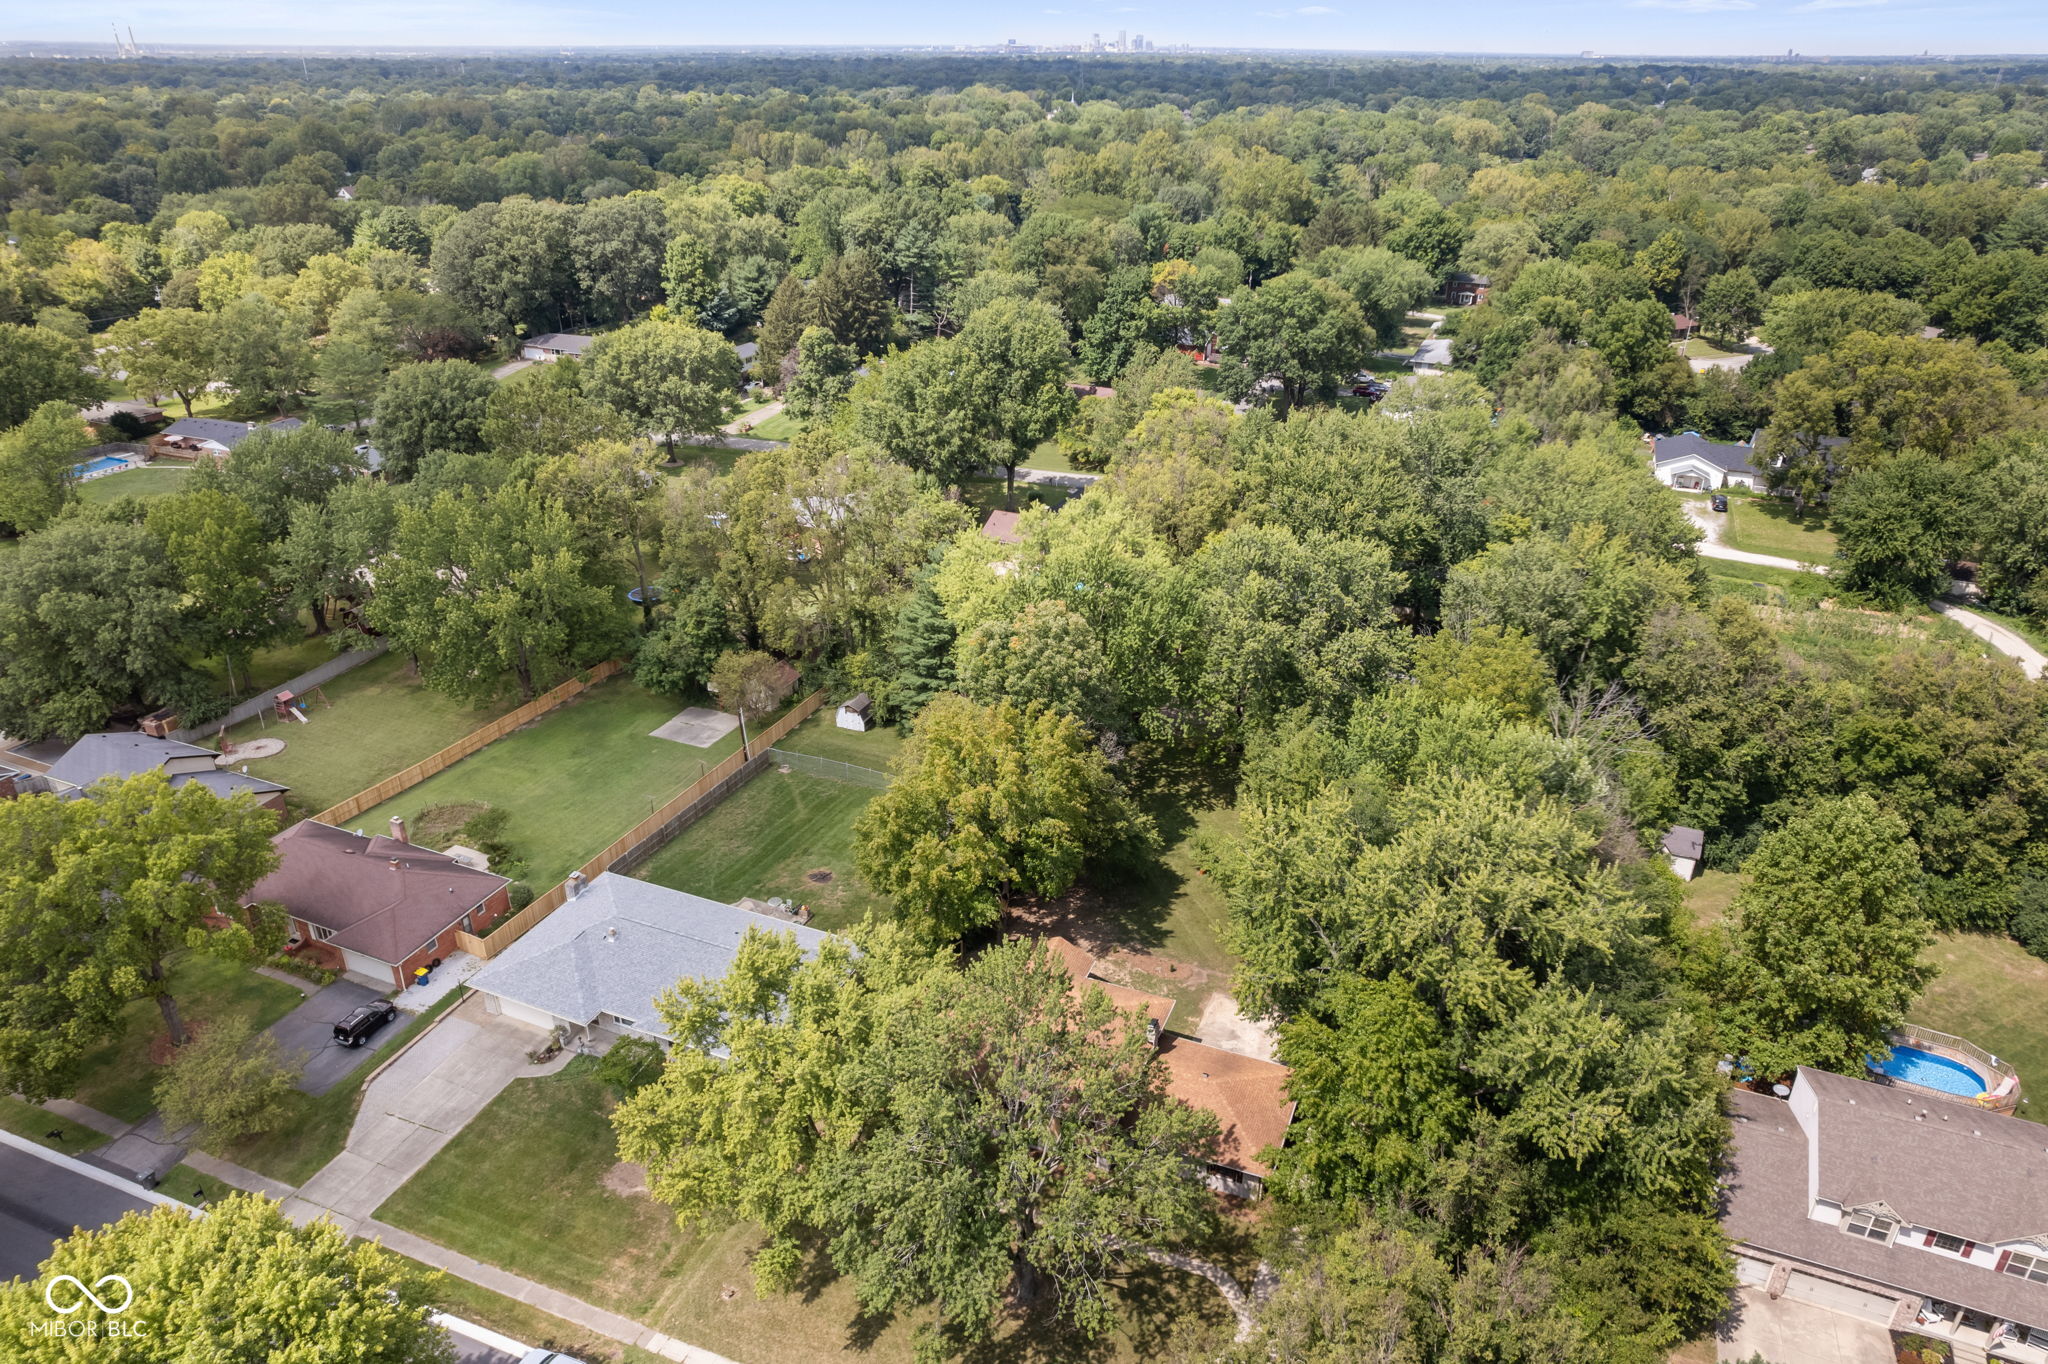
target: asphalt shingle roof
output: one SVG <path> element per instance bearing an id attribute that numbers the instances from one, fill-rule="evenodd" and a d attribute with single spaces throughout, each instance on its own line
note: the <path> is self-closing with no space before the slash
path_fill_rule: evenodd
<path id="1" fill-rule="evenodd" d="M 722 979 L 749 927 L 794 934 L 807 956 L 815 953 L 829 935 L 820 930 L 772 920 L 737 907 L 607 872 L 540 922 L 470 979 L 473 988 L 582 1024 L 605 1012 L 632 1021 L 635 1028 L 652 1036 L 666 1036 L 655 1000 L 679 979 Z"/>
<path id="2" fill-rule="evenodd" d="M 330 943 L 395 965 L 510 884 L 506 878 L 462 864 L 444 853 L 381 835 L 367 836 L 307 819 L 274 836 L 281 865 L 249 891 L 248 901 L 274 901 L 308 923 L 332 932 Z"/>
<path id="3" fill-rule="evenodd" d="M 164 437 L 181 437 L 210 441 L 231 448 L 251 434 L 249 426 L 243 423 L 211 418 L 189 417 L 174 422 L 161 433 Z"/>
<path id="4" fill-rule="evenodd" d="M 1741 473 L 1755 476 L 1759 473 L 1749 462 L 1754 452 L 1750 446 L 1709 441 L 1695 432 L 1687 432 L 1677 435 L 1658 437 L 1652 462 L 1659 464 L 1689 456 L 1695 457 L 1728 473 Z"/>
<path id="5" fill-rule="evenodd" d="M 109 732 L 84 735 L 50 766 L 48 775 L 59 782 L 84 788 L 105 777 L 127 777 L 159 769 L 172 759 L 202 757 L 210 764 L 216 755 L 210 750 L 182 742 L 129 732 Z M 170 782 L 174 787 L 194 780 L 225 797 L 243 789 L 261 795 L 288 790 L 284 786 L 235 771 L 210 766 L 202 770 L 170 773 Z"/>

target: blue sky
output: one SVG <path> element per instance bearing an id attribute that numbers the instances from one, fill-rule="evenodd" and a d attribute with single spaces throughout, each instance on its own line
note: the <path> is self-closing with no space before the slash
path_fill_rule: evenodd
<path id="1" fill-rule="evenodd" d="M 1103 0 L 1015 0 L 1005 5 L 961 4 L 954 0 L 779 0 L 759 5 L 701 0 L 563 0 L 128 0 L 89 17 L 72 6 L 33 6 L 25 0 L 0 20 L 0 39 L 92 41 L 106 39 L 109 18 L 132 26 L 142 43 L 343 43 L 382 46 L 449 44 L 616 44 L 909 43 L 1075 42 L 1125 29 L 1160 44 L 1389 50 L 1645 53 L 1688 55 L 1781 53 L 1789 48 L 1812 54 L 2048 52 L 2048 4 L 2040 0 L 1977 0 L 1954 4 L 1909 0 L 1472 0 L 1432 4 L 1378 0 Z"/>

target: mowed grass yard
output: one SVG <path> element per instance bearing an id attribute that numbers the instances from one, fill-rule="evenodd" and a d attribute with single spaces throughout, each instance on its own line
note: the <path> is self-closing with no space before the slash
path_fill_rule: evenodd
<path id="1" fill-rule="evenodd" d="M 187 489 L 191 466 L 178 464 L 162 464 L 148 466 L 81 482 L 77 489 L 81 502 L 91 505 L 105 504 L 124 497 L 132 497 L 147 500 L 179 493 Z"/>
<path id="2" fill-rule="evenodd" d="M 903 747 L 903 736 L 898 726 L 879 726 L 863 732 L 838 728 L 835 720 L 837 702 L 821 705 L 819 711 L 784 738 L 776 747 L 887 773 Z"/>
<path id="3" fill-rule="evenodd" d="M 1924 959 L 1941 973 L 1908 1012 L 1912 1021 L 1968 1039 L 2017 1067 L 2025 1095 L 2033 1100 L 2020 1106 L 2019 1116 L 2048 1123 L 2048 1015 L 2041 1006 L 2048 997 L 2048 964 L 2005 937 L 1980 934 L 1940 934 Z"/>
<path id="4" fill-rule="evenodd" d="M 234 1017 L 246 1018 L 256 1030 L 266 1028 L 297 1006 L 304 998 L 296 988 L 255 973 L 249 965 L 194 951 L 180 951 L 172 962 L 169 989 L 189 1030 Z M 120 1033 L 87 1053 L 80 1082 L 69 1097 L 92 1108 L 129 1122 L 140 1121 L 155 1108 L 151 1092 L 159 1069 L 151 1060 L 152 1045 L 166 1032 L 160 1009 L 153 997 L 131 1001 L 123 1011 Z"/>
<path id="5" fill-rule="evenodd" d="M 739 746 L 737 729 L 704 750 L 650 735 L 685 707 L 674 700 L 654 695 L 622 676 L 601 684 L 528 725 L 351 821 L 352 826 L 381 830 L 395 814 L 415 824 L 422 810 L 443 804 L 486 803 L 509 813 L 504 839 L 526 867 L 525 879 L 539 891 L 556 884 Z"/>
<path id="6" fill-rule="evenodd" d="M 389 652 L 323 685 L 321 691 L 332 706 L 308 699 L 309 723 L 283 722 L 268 716 L 248 721 L 228 731 L 231 742 L 244 743 L 259 737 L 282 738 L 286 746 L 281 754 L 249 763 L 251 774 L 289 786 L 293 805 L 306 814 L 315 814 L 427 757 L 517 705 L 517 697 L 506 697 L 491 705 L 475 709 L 430 690 L 413 677 L 403 655 Z"/>
<path id="7" fill-rule="evenodd" d="M 1822 514 L 1810 511 L 1803 517 L 1796 514 L 1791 503 L 1779 498 L 1729 494 L 1729 512 L 1721 515 L 1722 541 L 1729 547 L 1749 552 L 1783 556 L 1806 563 L 1833 564 L 1838 540 Z"/>
<path id="8" fill-rule="evenodd" d="M 888 899 L 862 883 L 853 867 L 853 824 L 878 789 L 770 766 L 725 798 L 632 873 L 637 878 L 727 903 L 746 897 L 786 897 L 811 909 L 813 927 L 837 931 L 858 922 L 870 910 L 887 911 Z"/>
<path id="9" fill-rule="evenodd" d="M 879 1364 L 900 1364 L 910 1358 L 912 1332 L 923 1318 L 863 1319 L 851 1289 L 819 1254 L 793 1293 L 757 1298 L 748 1261 L 764 1238 L 747 1223 L 679 1230 L 672 1212 L 641 1194 L 616 1192 L 605 1184 L 618 1158 L 610 1121 L 611 1093 L 592 1073 L 596 1062 L 580 1057 L 555 1076 L 517 1080 L 375 1214 L 378 1218 L 481 1260 L 558 1288 L 692 1343 L 752 1364 L 781 1364 L 853 1356 Z M 1222 1333 L 1226 1314 L 1215 1291 L 1192 1276 L 1140 1266 L 1119 1292 L 1125 1328 L 1100 1351 L 1052 1337 L 1021 1338 L 1014 1329 L 986 1351 L 969 1352 L 969 1361 L 1087 1359 L 1098 1364 L 1161 1358 L 1173 1322 L 1191 1317 Z"/>

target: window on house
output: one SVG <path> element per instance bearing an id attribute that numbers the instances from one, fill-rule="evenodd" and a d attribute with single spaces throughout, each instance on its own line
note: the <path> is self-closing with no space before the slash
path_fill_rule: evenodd
<path id="1" fill-rule="evenodd" d="M 1861 1210 L 1851 1214 L 1842 1225 L 1846 1233 L 1882 1243 L 1889 1243 L 1898 1223 L 1894 1220 L 1868 1210 Z"/>
<path id="2" fill-rule="evenodd" d="M 638 1027 L 638 1020 L 607 1012 L 601 1016 L 619 1026 L 629 1028 Z"/>
<path id="3" fill-rule="evenodd" d="M 2031 1327 L 2026 1327 L 2022 1329 L 2022 1336 L 2028 1344 L 2038 1349 L 2048 1350 L 2048 1330 Z"/>
<path id="4" fill-rule="evenodd" d="M 328 928 L 318 925 L 311 925 L 313 937 L 317 941 L 326 942 L 332 939 L 334 932 Z"/>
<path id="5" fill-rule="evenodd" d="M 2005 1273 L 2039 1283 L 2048 1283 L 2048 1257 L 2015 1252 L 2008 1255 L 2004 1268 Z"/>
<path id="6" fill-rule="evenodd" d="M 1963 1252 L 1967 1243 L 1964 1238 L 1944 1233 L 1935 1232 L 1933 1238 L 1933 1248 L 1943 1251 L 1955 1253 Z"/>

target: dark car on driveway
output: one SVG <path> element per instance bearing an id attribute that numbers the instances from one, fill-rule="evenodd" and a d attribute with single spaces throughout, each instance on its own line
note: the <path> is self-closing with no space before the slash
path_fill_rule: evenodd
<path id="1" fill-rule="evenodd" d="M 1711 509 L 1715 512 L 1725 513 L 1729 510 L 1728 498 L 1723 494 L 1716 493 L 1710 499 Z"/>
<path id="2" fill-rule="evenodd" d="M 334 1026 L 334 1038 L 337 1044 L 352 1048 L 359 1046 L 383 1026 L 395 1019 L 398 1013 L 396 1006 L 386 999 L 359 1006 Z"/>

